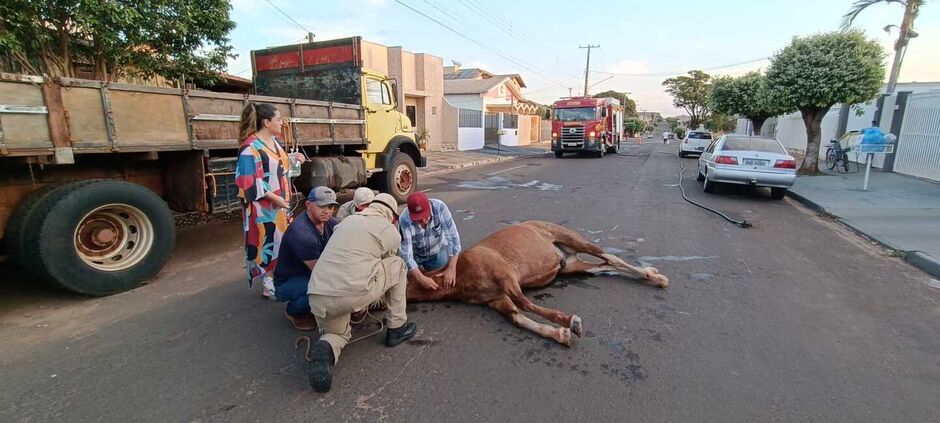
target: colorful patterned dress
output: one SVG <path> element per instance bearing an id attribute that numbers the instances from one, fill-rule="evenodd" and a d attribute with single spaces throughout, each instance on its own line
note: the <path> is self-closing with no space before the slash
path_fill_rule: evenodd
<path id="1" fill-rule="evenodd" d="M 272 277 L 276 264 L 281 239 L 289 224 L 289 215 L 286 209 L 278 208 L 273 201 L 264 196 L 271 191 L 289 201 L 290 196 L 290 184 L 285 172 L 289 167 L 289 156 L 278 143 L 275 152 L 267 148 L 262 140 L 252 134 L 241 145 L 236 166 L 235 178 L 243 208 L 243 228 L 245 232 L 245 244 L 249 282 L 249 287 L 256 280 L 263 276 Z"/>

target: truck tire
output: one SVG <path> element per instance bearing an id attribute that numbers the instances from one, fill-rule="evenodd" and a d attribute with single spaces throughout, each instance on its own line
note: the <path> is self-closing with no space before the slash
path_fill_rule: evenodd
<path id="1" fill-rule="evenodd" d="M 25 267 L 24 259 L 25 249 L 24 244 L 29 226 L 27 222 L 37 214 L 38 206 L 52 190 L 60 187 L 60 185 L 46 185 L 34 191 L 23 201 L 15 208 L 8 221 L 4 232 L 4 236 L 6 249 L 12 263 Z"/>
<path id="2" fill-rule="evenodd" d="M 96 180 L 70 184 L 51 192 L 44 202 L 45 206 L 33 220 L 32 234 L 26 241 L 27 260 L 32 268 L 60 287 L 76 293 L 93 296 L 105 296 L 130 289 L 155 276 L 168 260 L 175 244 L 175 230 L 173 218 L 166 203 L 153 192 L 142 186 L 122 181 Z"/>
<path id="3" fill-rule="evenodd" d="M 389 169 L 383 172 L 382 191 L 390 194 L 400 203 L 406 202 L 408 196 L 416 190 L 417 184 L 417 174 L 414 162 L 408 154 L 401 152 L 397 152 L 393 155 Z"/>

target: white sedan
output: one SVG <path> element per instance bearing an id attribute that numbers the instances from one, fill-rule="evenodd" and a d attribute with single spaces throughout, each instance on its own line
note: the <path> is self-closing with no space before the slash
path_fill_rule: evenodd
<path id="1" fill-rule="evenodd" d="M 776 139 L 734 134 L 728 134 L 714 140 L 701 155 L 698 162 L 698 181 L 704 182 L 704 192 L 713 193 L 718 184 L 725 183 L 771 188 L 771 197 L 775 199 L 783 199 L 796 178 L 796 161 Z"/>

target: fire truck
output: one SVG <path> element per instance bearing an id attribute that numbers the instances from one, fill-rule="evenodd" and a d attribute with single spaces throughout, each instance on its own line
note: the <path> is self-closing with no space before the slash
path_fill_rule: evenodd
<path id="1" fill-rule="evenodd" d="M 563 157 L 565 153 L 588 153 L 598 158 L 603 157 L 605 153 L 617 153 L 623 134 L 623 108 L 618 99 L 609 97 L 604 98 L 582 97 L 561 99 L 553 104 L 552 125 L 552 144 L 551 148 L 557 158 Z"/>

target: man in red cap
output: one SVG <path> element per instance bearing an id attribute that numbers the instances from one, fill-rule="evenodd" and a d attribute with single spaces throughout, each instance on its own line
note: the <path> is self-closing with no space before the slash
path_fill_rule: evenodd
<path id="1" fill-rule="evenodd" d="M 454 286 L 456 278 L 456 264 L 461 247 L 459 235 L 451 213 L 443 201 L 436 199 L 430 199 L 422 192 L 411 193 L 407 199 L 407 209 L 399 217 L 399 226 L 402 237 L 400 255 L 406 264 L 409 281 L 414 281 L 431 290 L 439 289 L 436 282 L 423 274 L 422 270 L 429 271 L 445 268 L 443 274 L 444 278 L 443 282 L 446 287 Z"/>

